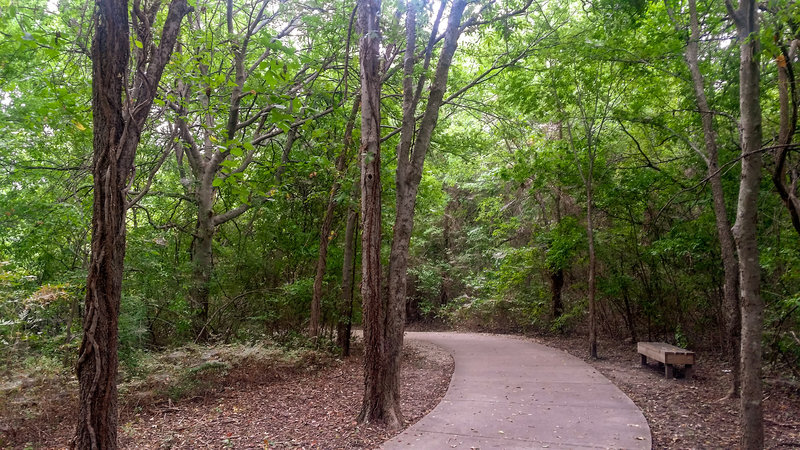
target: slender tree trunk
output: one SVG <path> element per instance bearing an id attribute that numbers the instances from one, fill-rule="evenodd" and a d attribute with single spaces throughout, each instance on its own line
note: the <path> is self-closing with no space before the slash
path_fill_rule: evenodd
<path id="1" fill-rule="evenodd" d="M 337 344 L 341 348 L 342 356 L 346 357 L 350 355 L 350 347 L 354 292 L 355 285 L 354 280 L 356 265 L 355 255 L 356 251 L 358 228 L 358 219 L 359 215 L 356 207 L 352 204 L 348 209 L 348 213 L 345 234 L 345 246 L 343 258 L 343 272 L 341 289 L 342 293 L 339 320 L 337 326 Z M 360 194 L 359 184 L 355 182 L 353 192 L 353 197 L 357 198 Z"/>
<path id="2" fill-rule="evenodd" d="M 564 270 L 561 266 L 556 269 L 550 268 L 549 272 L 551 289 L 551 300 L 552 314 L 554 319 L 560 318 L 563 313 L 563 306 L 562 293 L 565 281 L 564 276 Z M 562 221 L 561 205 L 561 199 L 562 193 L 559 185 L 554 188 L 555 193 L 554 200 L 554 206 L 553 210 L 555 214 L 555 223 L 557 227 Z M 563 133 L 560 121 L 558 124 L 558 138 L 563 139 Z"/>
<path id="3" fill-rule="evenodd" d="M 363 309 L 365 352 L 365 387 L 362 408 L 358 418 L 361 423 L 382 423 L 393 429 L 400 427 L 399 404 L 395 396 L 394 377 L 387 377 L 387 368 L 385 362 L 385 306 L 382 298 L 380 253 L 381 247 L 381 195 L 380 172 L 380 96 L 381 86 L 379 61 L 380 31 L 378 19 L 381 7 L 380 0 L 358 0 L 358 26 L 362 34 L 360 41 L 360 67 L 362 100 L 361 135 L 362 252 L 362 279 L 361 286 Z"/>
<path id="4" fill-rule="evenodd" d="M 83 323 L 83 336 L 76 368 L 80 388 L 78 417 L 75 437 L 70 444 L 76 449 L 113 449 L 117 447 L 117 413 L 118 323 L 126 239 L 125 219 L 127 186 L 133 171 L 135 154 L 139 142 L 141 130 L 148 115 L 157 86 L 176 41 L 182 18 L 190 10 L 184 0 L 172 0 L 159 44 L 151 54 L 140 53 L 138 61 L 144 70 L 135 74 L 131 96 L 123 103 L 123 94 L 126 90 L 130 45 L 127 0 L 98 0 L 95 18 L 95 33 L 92 44 L 93 165 L 94 188 L 91 251 L 86 290 L 86 310 Z"/>
<path id="5" fill-rule="evenodd" d="M 561 268 L 550 271 L 551 298 L 552 314 L 554 319 L 560 318 L 563 313 L 562 291 L 564 284 L 564 270 Z"/>
<path id="6" fill-rule="evenodd" d="M 358 95 L 355 100 L 345 128 L 342 150 L 336 161 L 337 178 L 332 185 L 320 232 L 319 253 L 316 266 L 315 277 L 313 286 L 310 316 L 309 333 L 311 337 L 316 338 L 319 333 L 321 310 L 322 287 L 327 263 L 328 244 L 331 238 L 331 231 L 336 203 L 336 197 L 341 185 L 338 178 L 344 175 L 349 157 L 349 150 L 352 144 L 352 133 L 360 102 L 360 98 Z"/>
<path id="7" fill-rule="evenodd" d="M 757 242 L 757 208 L 762 166 L 761 143 L 761 123 L 759 53 L 759 27 L 756 0 L 741 0 L 737 10 L 733 9 L 730 0 L 726 0 L 726 5 L 736 24 L 740 51 L 740 121 L 739 125 L 742 157 L 741 177 L 736 219 L 733 231 L 739 256 L 742 330 L 741 343 L 741 424 L 742 436 L 741 447 L 748 450 L 763 448 L 762 373 L 762 345 L 764 305 L 760 292 L 760 269 Z"/>
<path id="8" fill-rule="evenodd" d="M 638 334 L 636 328 L 636 324 L 635 317 L 632 310 L 629 295 L 626 287 L 623 291 L 623 299 L 625 308 L 626 320 L 627 325 L 631 336 L 631 342 L 634 343 L 638 342 Z"/>
<path id="9" fill-rule="evenodd" d="M 593 211 L 593 187 L 591 182 L 593 174 L 593 168 L 590 162 L 587 186 L 587 231 L 589 258 L 589 272 L 588 277 L 589 297 L 589 356 L 595 359 L 598 357 L 597 344 L 596 292 L 596 260 L 594 236 Z"/>
<path id="10" fill-rule="evenodd" d="M 740 383 L 740 369 L 739 365 L 740 353 L 741 320 L 739 290 L 739 264 L 736 256 L 734 240 L 727 214 L 718 158 L 718 151 L 712 113 L 709 107 L 704 89 L 704 80 L 699 67 L 699 51 L 700 31 L 696 0 L 689 0 L 691 34 L 687 44 L 685 59 L 691 74 L 696 103 L 700 113 L 706 151 L 705 159 L 711 186 L 717 233 L 720 245 L 724 274 L 723 296 L 726 313 L 725 320 L 727 352 L 732 368 L 732 383 L 727 397 L 734 398 L 739 397 Z"/>
<path id="11" fill-rule="evenodd" d="M 587 219 L 586 227 L 588 244 L 589 260 L 588 286 L 589 290 L 588 296 L 589 310 L 588 325 L 589 331 L 588 348 L 590 358 L 598 358 L 597 347 L 596 290 L 596 261 L 594 235 L 593 210 L 594 210 L 593 199 L 594 164 L 597 150 L 594 144 L 593 125 L 594 118 L 589 118 L 584 110 L 581 90 L 577 88 L 577 100 L 581 113 L 587 141 L 588 168 L 585 173 L 581 166 L 575 141 L 572 131 L 572 127 L 569 120 L 566 121 L 570 149 L 572 150 L 579 173 L 586 189 L 587 201 L 586 209 Z M 554 84 L 553 89 L 559 111 L 563 117 L 565 112 Z"/>

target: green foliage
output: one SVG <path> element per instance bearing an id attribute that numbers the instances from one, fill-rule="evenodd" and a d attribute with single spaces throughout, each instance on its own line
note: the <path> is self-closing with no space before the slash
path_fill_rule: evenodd
<path id="1" fill-rule="evenodd" d="M 584 230 L 580 226 L 575 217 L 570 216 L 561 220 L 550 232 L 542 234 L 542 239 L 547 247 L 545 261 L 545 265 L 549 270 L 568 269 L 578 253 L 579 249 L 585 246 L 586 239 Z"/>
<path id="2" fill-rule="evenodd" d="M 484 329 L 567 332 L 585 327 L 588 287 L 587 195 L 591 188 L 598 271 L 598 299 L 606 333 L 720 347 L 722 275 L 715 224 L 702 150 L 701 125 L 683 56 L 687 33 L 684 1 L 607 0 L 533 4 L 524 16 L 502 16 L 525 2 L 513 1 L 473 10 L 480 20 L 459 43 L 445 95 L 459 94 L 443 106 L 420 182 L 409 261 L 410 317 Z M 313 345 L 305 336 L 322 219 L 334 182 L 339 183 L 323 288 L 324 348 L 332 348 L 327 334 L 344 315 L 340 299 L 346 208 L 360 204 L 352 189 L 357 180 L 358 117 L 342 174 L 335 167 L 358 80 L 357 38 L 346 39 L 353 2 L 326 0 L 310 7 L 291 2 L 277 3 L 260 24 L 249 23 L 254 3 L 235 0 L 232 34 L 212 1 L 196 0 L 194 18 L 181 29 L 181 48 L 171 58 L 139 147 L 128 197 L 147 192 L 128 212 L 119 358 L 130 378 L 151 372 L 148 351 L 182 346 L 197 339 L 193 249 L 197 249 L 202 176 L 188 153 L 193 141 L 204 162 L 216 154 L 209 211 L 215 218 L 210 272 L 208 332 L 221 342 L 279 341 L 286 349 Z M 91 235 L 91 71 L 85 54 L 90 42 L 91 3 L 66 0 L 61 2 L 0 0 L 0 344 L 9 349 L 0 358 L 4 367 L 71 365 L 76 354 Z M 767 354 L 775 364 L 793 368 L 800 359 L 798 293 L 800 289 L 800 240 L 766 176 L 759 205 L 759 241 L 766 304 Z M 723 187 L 732 220 L 738 188 L 738 54 L 723 4 L 699 4 L 703 32 L 700 63 L 717 133 Z M 798 5 L 778 5 L 762 12 L 764 136 L 777 135 L 777 90 L 774 58 L 793 38 L 789 21 L 798 17 Z M 394 214 L 397 135 L 382 143 L 383 262 L 387 264 Z M 401 123 L 401 55 L 386 61 L 381 131 L 386 135 Z M 170 392 L 181 397 L 235 368 L 235 363 L 187 365 Z M 385 4 L 383 37 L 386 51 L 404 48 L 405 31 L 394 4 Z M 434 12 L 428 9 L 421 13 L 420 42 L 426 42 Z M 228 127 L 237 94 L 239 123 L 232 132 Z M 236 79 L 237 57 L 241 55 L 246 78 Z M 558 280 L 563 274 L 560 311 L 556 311 Z M 296 131 L 294 145 L 285 152 L 288 131 Z M 358 297 L 352 314 L 360 321 Z M 133 38 L 132 50 L 146 45 Z"/>

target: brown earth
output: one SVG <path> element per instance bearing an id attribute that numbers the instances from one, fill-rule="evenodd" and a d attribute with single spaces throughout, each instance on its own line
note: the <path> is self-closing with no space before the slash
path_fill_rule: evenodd
<path id="1" fill-rule="evenodd" d="M 153 400 L 136 392 L 123 393 L 119 437 L 122 448 L 282 448 L 374 448 L 395 434 L 378 427 L 358 426 L 354 421 L 360 406 L 363 385 L 362 358 L 356 346 L 356 356 L 343 360 L 333 360 L 320 363 L 305 361 L 301 365 L 268 369 L 241 367 L 218 379 L 199 395 L 173 403 Z M 641 367 L 634 345 L 621 341 L 600 341 L 601 360 L 592 361 L 584 356 L 585 340 L 579 337 L 537 336 L 537 342 L 564 350 L 587 361 L 623 390 L 643 411 L 651 427 L 654 448 L 736 448 L 738 441 L 738 402 L 724 398 L 730 377 L 726 363 L 711 353 L 699 352 L 694 379 L 666 380 L 656 364 Z M 9 399 L 0 409 L 0 448 L 63 448 L 72 434 L 76 386 L 69 382 L 46 384 L 23 380 L 24 401 Z M 403 409 L 409 424 L 414 423 L 436 405 L 446 391 L 453 368 L 452 357 L 442 350 L 418 341 L 407 341 L 402 380 Z M 793 382 L 770 375 L 765 386 L 764 402 L 766 446 L 770 448 L 800 448 L 800 388 Z"/>
<path id="2" fill-rule="evenodd" d="M 240 368 L 231 372 L 215 388 L 207 390 L 200 396 L 176 402 L 164 402 L 148 405 L 133 392 L 121 395 L 122 408 L 119 430 L 119 447 L 127 449 L 168 449 L 226 448 L 293 449 L 310 448 L 333 449 L 373 448 L 403 430 L 391 432 L 379 427 L 359 426 L 354 420 L 359 411 L 363 390 L 363 359 L 360 345 L 354 347 L 354 356 L 326 364 L 311 372 L 305 372 L 299 368 L 285 368 L 286 373 L 248 374 Z M 5 417 L 0 417 L 0 448 L 65 448 L 73 430 L 72 407 L 75 403 L 75 393 L 38 386 L 41 401 L 28 401 L 29 414 L 15 414 L 9 409 L 3 409 Z M 408 426 L 413 424 L 438 404 L 446 391 L 454 367 L 452 357 L 445 351 L 426 343 L 410 342 L 405 346 L 401 376 L 402 409 Z"/>

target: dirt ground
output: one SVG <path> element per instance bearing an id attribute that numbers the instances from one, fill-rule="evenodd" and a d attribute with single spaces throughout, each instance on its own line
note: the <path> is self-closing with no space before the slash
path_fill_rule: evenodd
<path id="1" fill-rule="evenodd" d="M 363 390 L 363 360 L 360 346 L 355 345 L 354 356 L 325 366 L 311 373 L 300 373 L 245 376 L 240 372 L 231 375 L 222 386 L 203 395 L 173 403 L 169 402 L 141 407 L 130 404 L 134 394 L 122 397 L 122 410 L 119 426 L 119 447 L 126 449 L 197 449 L 201 448 L 296 449 L 337 449 L 374 448 L 397 433 L 380 428 L 358 426 L 355 421 L 360 408 Z M 408 425 L 413 424 L 436 406 L 446 391 L 454 368 L 452 357 L 445 351 L 428 344 L 410 342 L 406 345 L 401 373 L 402 410 Z M 27 421 L 12 421 L 0 417 L 0 448 L 65 448 L 74 428 L 70 404 L 74 405 L 74 393 L 64 392 L 47 408 L 36 409 L 34 405 L 26 405 L 39 413 L 40 417 L 31 416 Z"/>
<path id="2" fill-rule="evenodd" d="M 255 373 L 238 370 L 201 395 L 175 402 L 137 403 L 135 393 L 122 395 L 119 440 L 122 448 L 137 449 L 257 448 L 262 449 L 334 449 L 375 448 L 395 434 L 380 428 L 358 426 L 354 420 L 359 410 L 363 388 L 362 358 L 356 345 L 356 356 L 320 365 L 309 371 L 290 370 L 285 373 Z M 738 402 L 724 398 L 730 375 L 725 363 L 709 354 L 699 352 L 694 379 L 666 380 L 656 364 L 641 367 L 634 345 L 620 341 L 600 341 L 600 359 L 595 362 L 584 357 L 585 339 L 578 337 L 539 337 L 533 338 L 544 344 L 567 351 L 593 365 L 628 395 L 643 411 L 651 427 L 654 448 L 736 448 L 738 441 Z M 27 389 L 38 389 L 37 400 L 18 405 L 15 417 L 0 417 L 0 448 L 65 448 L 74 426 L 75 384 L 57 386 L 33 385 Z M 453 360 L 447 352 L 419 341 L 407 341 L 402 374 L 402 409 L 410 426 L 434 407 L 445 393 L 453 370 Z M 766 447 L 771 448 L 800 448 L 800 388 L 768 377 L 764 397 Z"/>
<path id="3" fill-rule="evenodd" d="M 584 360 L 595 367 L 630 397 L 642 410 L 650 426 L 653 439 L 653 447 L 658 449 L 737 448 L 739 440 L 738 426 L 739 414 L 738 400 L 724 399 L 729 385 L 730 373 L 726 363 L 706 353 L 698 353 L 695 373 L 692 379 L 665 379 L 663 371 L 655 363 L 642 367 L 634 344 L 618 341 L 600 341 L 599 346 L 600 360 L 593 361 L 586 357 L 586 339 L 577 337 L 536 337 L 537 342 L 564 350 Z M 789 384 L 768 379 L 764 386 L 765 448 L 800 448 L 800 389 Z"/>

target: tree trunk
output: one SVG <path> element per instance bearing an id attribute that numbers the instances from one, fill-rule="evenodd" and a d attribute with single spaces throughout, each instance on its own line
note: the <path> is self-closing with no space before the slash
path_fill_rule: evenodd
<path id="1" fill-rule="evenodd" d="M 379 59 L 380 39 L 379 17 L 381 6 L 380 0 L 358 0 L 358 26 L 362 34 L 360 41 L 360 68 L 362 101 L 361 134 L 361 143 L 362 247 L 362 275 L 361 290 L 362 294 L 365 352 L 365 387 L 362 408 L 358 418 L 359 423 L 382 423 L 391 428 L 400 428 L 399 403 L 394 395 L 396 391 L 395 378 L 388 376 L 385 360 L 385 310 L 381 289 L 381 265 L 380 261 L 381 241 L 380 129 L 380 98 L 381 84 Z"/>
<path id="2" fill-rule="evenodd" d="M 699 51 L 700 31 L 696 0 L 689 0 L 691 34 L 687 44 L 685 59 L 691 74 L 697 107 L 700 113 L 706 151 L 705 159 L 711 186 L 717 233 L 719 239 L 724 272 L 723 298 L 726 311 L 725 318 L 726 340 L 728 357 L 732 367 L 732 383 L 728 394 L 730 398 L 738 397 L 740 388 L 740 373 L 739 360 L 741 328 L 739 289 L 739 264 L 736 257 L 734 240 L 727 214 L 718 158 L 718 150 L 713 122 L 713 114 L 710 110 L 704 90 L 704 80 L 699 68 Z"/>
<path id="3" fill-rule="evenodd" d="M 341 348 L 342 356 L 346 357 L 350 355 L 350 347 L 354 294 L 354 278 L 356 266 L 356 261 L 355 257 L 357 241 L 358 227 L 358 211 L 352 204 L 348 209 L 347 221 L 345 235 L 345 245 L 343 259 L 342 293 L 339 318 L 337 326 L 337 344 Z M 355 183 L 353 188 L 354 193 L 353 197 L 356 198 L 360 195 L 359 184 Z"/>
<path id="4" fill-rule="evenodd" d="M 740 121 L 739 125 L 742 157 L 742 166 L 736 220 L 733 230 L 739 257 L 742 331 L 741 342 L 741 447 L 746 450 L 763 448 L 762 373 L 762 344 L 764 304 L 760 294 L 760 269 L 757 242 L 757 208 L 762 166 L 761 143 L 761 109 L 759 100 L 760 90 L 758 19 L 755 0 L 741 0 L 737 10 L 733 10 L 730 0 L 726 0 L 726 5 L 736 24 L 740 51 Z"/>
<path id="5" fill-rule="evenodd" d="M 210 185 L 201 187 L 197 192 L 198 214 L 195 233 L 191 248 L 192 272 L 192 282 L 189 293 L 190 303 L 195 312 L 195 335 L 198 342 L 207 342 L 210 336 L 208 319 L 209 315 L 210 282 L 213 269 L 213 241 L 216 229 L 212 219 L 214 214 L 211 209 L 214 199 L 213 189 Z"/>
<path id="6" fill-rule="evenodd" d="M 553 319 L 559 318 L 563 313 L 563 305 L 562 294 L 565 281 L 564 276 L 564 270 L 561 266 L 556 269 L 549 268 L 550 283 L 551 291 L 551 306 Z M 562 222 L 561 204 L 561 198 L 562 194 L 560 186 L 556 185 L 554 188 L 554 206 L 553 210 L 555 217 L 555 223 L 557 227 Z M 561 124 L 559 121 L 558 126 L 558 139 L 563 139 Z M 546 217 L 546 215 L 543 210 L 543 217 Z"/>
<path id="7" fill-rule="evenodd" d="M 349 155 L 349 150 L 352 144 L 352 133 L 360 102 L 360 98 L 358 95 L 355 100 L 345 128 L 342 150 L 336 161 L 337 178 L 332 185 L 326 210 L 324 215 L 320 232 L 319 249 L 312 294 L 310 313 L 309 335 L 313 338 L 317 338 L 319 333 L 321 310 L 322 286 L 326 268 L 328 244 L 331 238 L 331 230 L 336 203 L 335 199 L 341 185 L 339 179 L 345 172 Z"/>
<path id="8" fill-rule="evenodd" d="M 589 258 L 589 266 L 588 283 L 589 293 L 588 297 L 589 301 L 589 356 L 595 359 L 598 357 L 597 346 L 596 293 L 596 260 L 594 236 L 593 215 L 593 188 L 591 182 L 591 178 L 593 175 L 593 168 L 590 162 L 587 186 L 587 231 Z"/>
<path id="9" fill-rule="evenodd" d="M 297 135 L 296 127 L 291 127 L 286 133 L 286 140 L 282 150 L 280 166 L 276 169 L 275 174 L 276 186 L 280 187 L 283 179 L 283 175 L 290 161 L 290 153 Z"/>
<path id="10" fill-rule="evenodd" d="M 144 70 L 135 74 L 131 96 L 123 103 L 130 53 L 130 45 L 127 0 L 98 0 L 92 49 L 93 168 L 94 188 L 91 252 L 86 289 L 86 309 L 83 324 L 83 335 L 76 368 L 80 389 L 76 433 L 70 445 L 83 449 L 113 449 L 117 447 L 117 409 L 118 323 L 126 239 L 125 219 L 127 186 L 133 171 L 135 154 L 141 131 L 150 109 L 155 91 L 176 40 L 182 18 L 190 9 L 184 0 L 173 0 L 170 4 L 159 47 L 150 47 L 153 52 L 138 60 Z"/>
<path id="11" fill-rule="evenodd" d="M 386 315 L 385 344 L 387 380 L 386 388 L 391 388 L 393 392 L 388 394 L 396 404 L 398 422 L 402 422 L 399 407 L 399 376 L 405 323 L 408 259 L 410 240 L 413 229 L 414 210 L 426 154 L 429 148 L 446 88 L 450 68 L 460 32 L 460 23 L 466 4 L 466 0 L 455 0 L 451 8 L 444 37 L 444 42 L 430 89 L 429 96 L 419 129 L 415 128 L 416 101 L 413 86 L 413 80 L 416 31 L 416 7 L 412 2 L 408 3 L 406 24 L 407 34 L 406 58 L 404 64 L 404 85 L 403 123 L 401 133 L 401 142 L 398 147 L 398 162 L 396 174 L 396 213 L 390 257 L 388 298 Z"/>
<path id="12" fill-rule="evenodd" d="M 112 449 L 117 447 L 117 412 L 118 320 L 125 249 L 125 193 L 126 181 L 133 168 L 133 155 L 123 154 L 130 148 L 125 145 L 122 97 L 129 55 L 129 37 L 127 2 L 122 0 L 99 1 L 95 24 L 96 30 L 92 47 L 93 71 L 93 102 L 94 194 L 92 224 L 91 255 L 86 290 L 85 314 L 83 323 L 84 333 L 77 363 L 77 373 L 80 385 L 80 402 L 76 434 L 73 444 L 76 448 Z"/>
<path id="13" fill-rule="evenodd" d="M 556 319 L 560 317 L 563 313 L 562 291 L 564 284 L 564 272 L 562 268 L 558 268 L 550 271 L 551 298 L 552 312 L 553 318 Z"/>
<path id="14" fill-rule="evenodd" d="M 623 288 L 623 298 L 625 309 L 626 321 L 631 337 L 631 342 L 635 344 L 638 342 L 638 334 L 636 328 L 636 321 L 631 306 L 631 304 L 627 288 Z"/>

